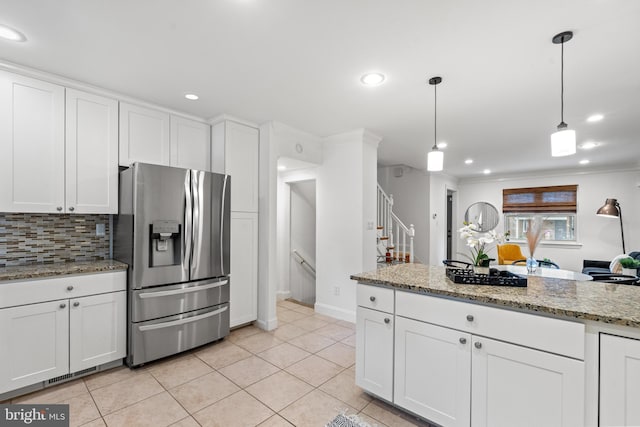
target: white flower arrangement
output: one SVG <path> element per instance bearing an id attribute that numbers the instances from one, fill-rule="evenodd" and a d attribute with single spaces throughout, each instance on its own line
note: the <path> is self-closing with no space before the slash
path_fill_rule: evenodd
<path id="1" fill-rule="evenodd" d="M 477 225 L 472 223 L 465 223 L 464 227 L 460 228 L 458 231 L 461 239 L 466 239 L 466 244 L 470 249 L 471 255 L 461 254 L 466 257 L 476 266 L 481 266 L 488 267 L 491 260 L 487 252 L 491 249 L 491 243 L 502 243 L 504 240 L 504 236 L 493 230 L 486 232 L 480 232 Z"/>

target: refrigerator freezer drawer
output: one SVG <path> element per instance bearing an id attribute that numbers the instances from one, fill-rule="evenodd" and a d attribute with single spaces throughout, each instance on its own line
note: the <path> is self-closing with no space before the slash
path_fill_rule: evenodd
<path id="1" fill-rule="evenodd" d="M 139 322 L 169 316 L 200 309 L 224 303 L 229 301 L 229 278 L 219 278 L 185 283 L 176 285 L 130 291 L 131 322 Z"/>
<path id="2" fill-rule="evenodd" d="M 229 334 L 229 305 L 226 303 L 205 309 L 150 321 L 130 324 L 130 347 L 127 362 L 128 366 L 137 366 L 144 363 L 191 349 L 222 338 Z"/>

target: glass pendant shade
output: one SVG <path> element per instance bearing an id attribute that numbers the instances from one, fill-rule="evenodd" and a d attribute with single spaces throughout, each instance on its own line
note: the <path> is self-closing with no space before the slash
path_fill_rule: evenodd
<path id="1" fill-rule="evenodd" d="M 434 172 L 443 170 L 443 164 L 444 154 L 441 150 L 434 149 L 428 153 L 428 157 L 427 162 L 428 160 L 427 169 L 428 171 L 432 171 Z"/>
<path id="2" fill-rule="evenodd" d="M 551 135 L 551 153 L 553 157 L 558 157 L 572 155 L 576 153 L 576 135 L 574 130 L 563 128 L 565 129 L 560 129 Z"/>

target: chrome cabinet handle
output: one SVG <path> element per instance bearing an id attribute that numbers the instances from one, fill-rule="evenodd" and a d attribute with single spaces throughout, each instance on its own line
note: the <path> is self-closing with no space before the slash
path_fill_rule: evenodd
<path id="1" fill-rule="evenodd" d="M 373 302 L 377 299 L 376 298 L 375 296 L 370 296 L 370 298 L 369 298 L 371 302 Z"/>
<path id="2" fill-rule="evenodd" d="M 61 207 L 57 207 L 56 210 L 58 211 L 62 211 L 63 208 Z"/>
<path id="3" fill-rule="evenodd" d="M 76 301 L 76 302 L 73 303 L 74 308 L 75 307 L 77 307 L 81 304 L 80 303 Z"/>
<path id="4" fill-rule="evenodd" d="M 68 287 L 67 285 L 67 290 L 70 291 L 71 291 L 75 288 L 71 285 L 69 285 Z"/>
<path id="5" fill-rule="evenodd" d="M 73 207 L 69 207 L 69 211 L 72 211 L 73 212 L 75 208 Z"/>
<path id="6" fill-rule="evenodd" d="M 467 340 L 466 338 L 462 337 L 460 339 L 459 337 L 459 342 L 462 344 L 466 344 Z"/>
<path id="7" fill-rule="evenodd" d="M 466 318 L 466 320 L 470 322 L 474 321 L 474 316 L 472 315 L 467 315 Z"/>
<path id="8" fill-rule="evenodd" d="M 481 349 L 482 347 L 482 343 L 480 342 L 475 342 L 474 346 L 478 349 Z"/>
<path id="9" fill-rule="evenodd" d="M 66 304 L 64 303 L 62 303 L 58 306 L 62 309 L 64 309 L 66 306 Z"/>
<path id="10" fill-rule="evenodd" d="M 385 318 L 384 321 L 385 324 L 389 324 L 390 323 L 390 319 L 389 318 Z"/>

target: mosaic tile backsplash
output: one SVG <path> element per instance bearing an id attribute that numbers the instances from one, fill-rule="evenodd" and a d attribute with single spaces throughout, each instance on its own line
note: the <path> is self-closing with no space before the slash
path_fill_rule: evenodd
<path id="1" fill-rule="evenodd" d="M 87 261 L 109 259 L 110 242 L 109 215 L 55 214 L 0 213 L 0 267 L 34 264 L 39 263 L 55 263 L 77 261 Z M 96 224 L 105 224 L 105 236 L 96 236 Z"/>

